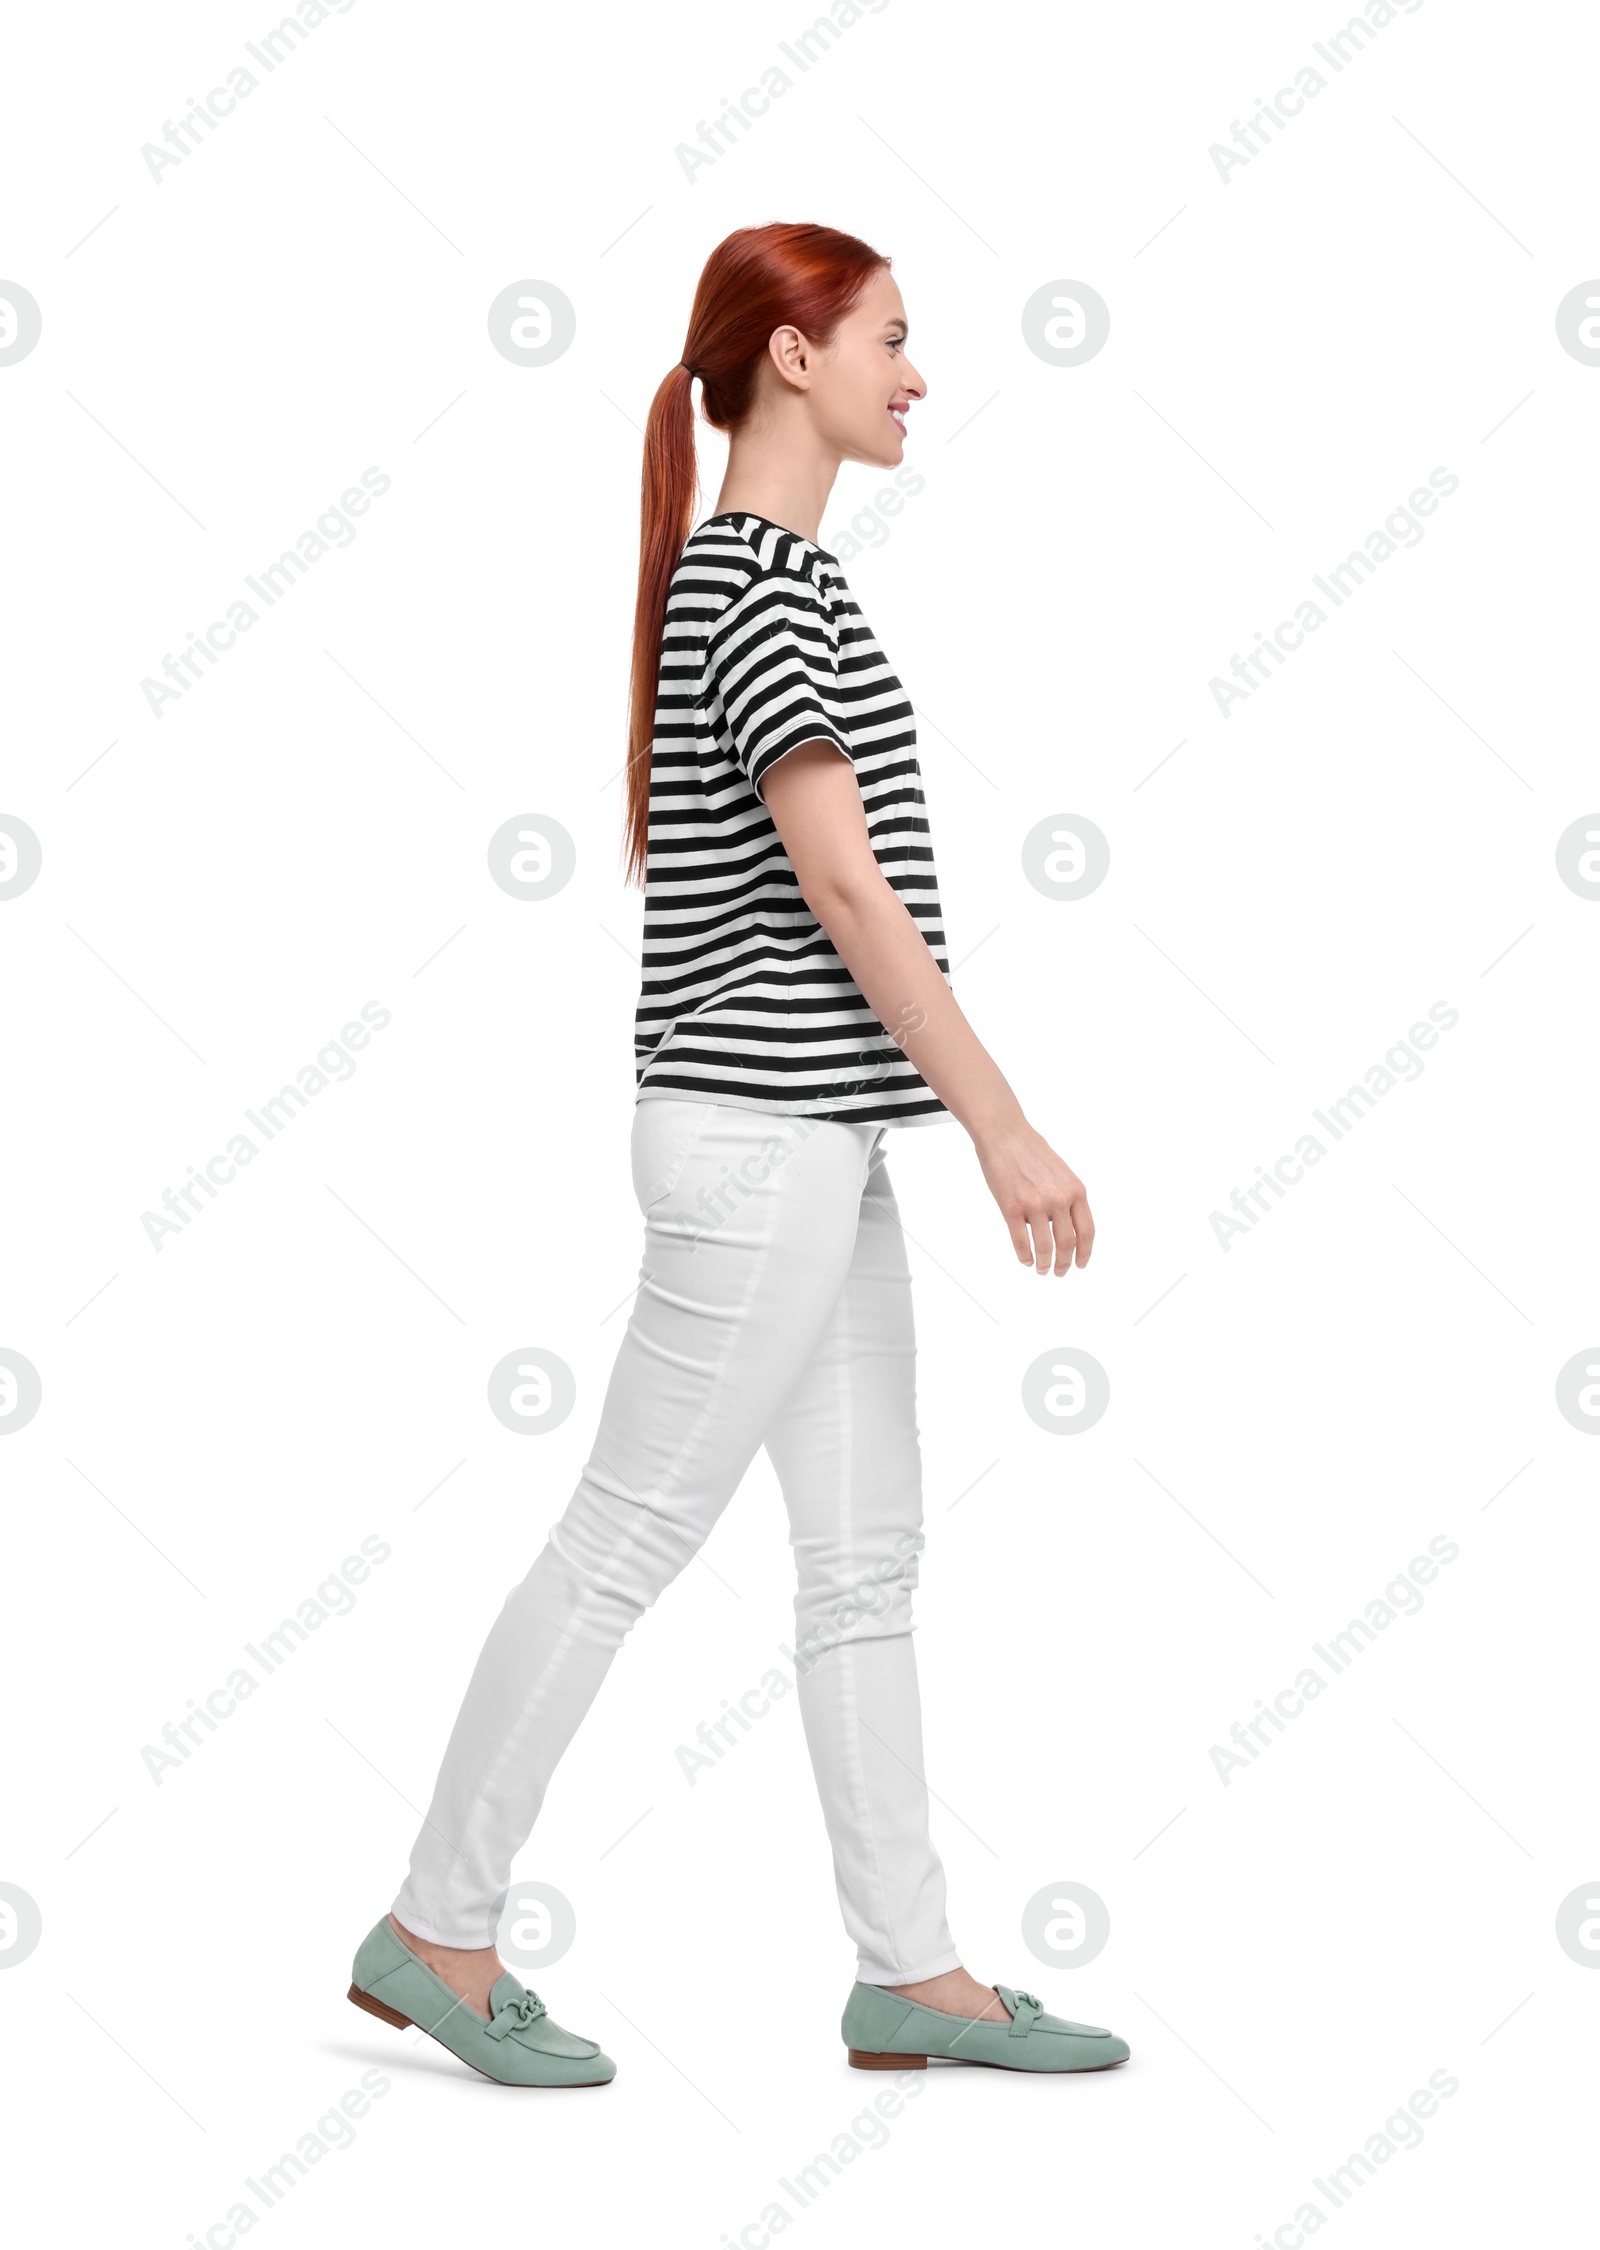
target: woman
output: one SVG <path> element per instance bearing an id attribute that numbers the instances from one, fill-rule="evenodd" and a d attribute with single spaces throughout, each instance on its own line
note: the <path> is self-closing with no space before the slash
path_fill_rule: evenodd
<path id="1" fill-rule="evenodd" d="M 350 1998 L 390 2022 L 418 2024 L 494 2080 L 533 2085 L 605 2083 L 615 2068 L 594 2042 L 560 2031 L 493 1949 L 512 1871 L 554 1770 L 629 1628 L 696 1552 L 763 1444 L 784 1490 L 798 1572 L 797 1688 L 858 1973 L 841 2025 L 852 2065 L 904 2069 L 943 2055 L 1035 2072 L 1109 2068 L 1129 2051 L 1112 2033 L 1047 2016 L 1034 1996 L 969 1975 L 946 1927 L 944 1874 L 929 1837 L 910 1606 L 922 1536 L 910 1278 L 884 1152 L 888 1127 L 957 1121 L 968 1131 L 1020 1262 L 1059 1276 L 1088 1261 L 1094 1228 L 1082 1183 L 1029 1123 L 952 996 L 910 704 L 817 533 L 841 461 L 898 466 L 909 407 L 927 388 L 906 357 L 906 312 L 886 259 L 853 237 L 819 226 L 775 225 L 737 231 L 707 261 L 681 361 L 656 392 L 646 436 L 628 783 L 628 874 L 645 878 L 643 985 L 637 1014 L 633 1178 L 647 1233 L 640 1292 L 611 1377 L 591 1460 L 528 1577 L 510 1595 L 475 1668 L 400 1895 L 357 1952 Z M 699 379 L 706 419 L 730 438 L 717 512 L 690 534 L 697 488 L 691 392 Z"/>

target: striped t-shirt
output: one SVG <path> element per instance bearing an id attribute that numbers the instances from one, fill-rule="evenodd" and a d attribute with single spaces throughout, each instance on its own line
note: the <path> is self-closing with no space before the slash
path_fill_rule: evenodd
<path id="1" fill-rule="evenodd" d="M 694 1098 L 789 1115 L 846 1121 L 934 1122 L 950 1114 L 880 1022 L 800 892 L 792 864 L 758 792 L 766 772 L 787 751 L 814 740 L 830 741 L 853 761 L 875 859 L 914 919 L 948 983 L 949 971 L 911 705 L 831 556 L 806 539 L 757 516 L 737 512 L 711 517 L 692 532 L 671 580 L 663 635 L 650 774 L 642 984 L 635 1029 L 637 1095 Z"/>

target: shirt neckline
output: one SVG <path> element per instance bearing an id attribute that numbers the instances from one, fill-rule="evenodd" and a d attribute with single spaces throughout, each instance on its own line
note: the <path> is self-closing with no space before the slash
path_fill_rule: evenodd
<path id="1" fill-rule="evenodd" d="M 798 541 L 829 562 L 836 562 L 837 558 L 813 540 L 750 510 L 732 510 L 720 512 L 704 520 L 706 524 L 749 521 L 779 532 L 784 536 Z"/>

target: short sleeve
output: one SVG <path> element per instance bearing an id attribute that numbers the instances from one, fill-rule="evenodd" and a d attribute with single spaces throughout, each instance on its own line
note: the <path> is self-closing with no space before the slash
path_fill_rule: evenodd
<path id="1" fill-rule="evenodd" d="M 788 751 L 812 740 L 831 741 L 848 759 L 852 755 L 839 692 L 837 632 L 821 594 L 809 577 L 776 567 L 756 573 L 718 621 L 707 640 L 707 687 L 714 715 L 720 714 L 743 772 L 758 793 L 767 771 Z"/>

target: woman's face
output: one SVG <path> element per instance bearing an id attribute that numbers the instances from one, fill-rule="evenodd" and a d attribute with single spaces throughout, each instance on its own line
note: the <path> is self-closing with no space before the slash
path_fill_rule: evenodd
<path id="1" fill-rule="evenodd" d="M 899 288 L 888 269 L 879 269 L 837 329 L 831 346 L 820 350 L 805 344 L 794 330 L 779 331 L 773 346 L 785 335 L 799 341 L 813 413 L 821 437 L 844 459 L 886 468 L 900 464 L 904 451 L 905 415 L 912 401 L 925 397 L 927 387 L 906 356 L 907 320 Z"/>

